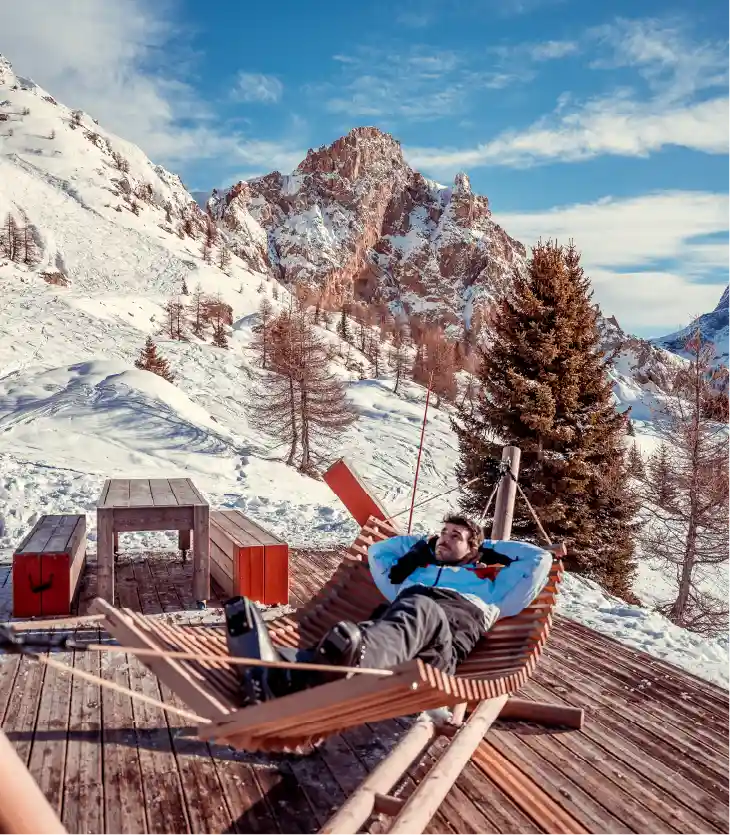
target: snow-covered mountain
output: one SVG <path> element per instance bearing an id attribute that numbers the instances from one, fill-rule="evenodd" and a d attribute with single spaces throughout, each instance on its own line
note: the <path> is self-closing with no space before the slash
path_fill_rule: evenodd
<path id="1" fill-rule="evenodd" d="M 698 328 L 704 340 L 714 343 L 715 349 L 715 364 L 728 366 L 729 343 L 730 287 L 726 287 L 715 309 L 708 313 L 701 315 L 686 327 L 669 335 L 652 340 L 653 344 L 670 351 L 680 356 L 686 356 L 684 349 L 687 340 Z"/>
<path id="2" fill-rule="evenodd" d="M 165 300 L 200 283 L 206 293 L 220 295 L 224 303 L 248 309 L 255 303 L 255 288 L 264 276 L 253 272 L 224 232 L 215 230 L 207 264 L 203 251 L 210 220 L 186 191 L 178 176 L 151 162 L 138 147 L 106 131 L 90 115 L 69 109 L 28 79 L 16 75 L 4 59 L 0 64 L 0 227 L 6 231 L 0 238 L 0 377 L 32 363 L 70 363 L 93 352 L 129 362 L 144 335 L 161 330 Z M 11 254 L 5 244 L 8 216 L 24 238 Z M 230 252 L 230 264 L 223 270 L 217 267 L 222 252 Z"/>
<path id="3" fill-rule="evenodd" d="M 467 175 L 459 174 L 450 188 L 426 179 L 406 164 L 398 140 L 374 127 L 359 127 L 329 145 L 310 151 L 292 174 L 273 173 L 237 184 L 225 192 L 215 192 L 208 203 L 213 216 L 226 226 L 246 229 L 245 216 L 251 216 L 267 233 L 267 261 L 274 274 L 289 286 L 296 281 L 315 289 L 327 307 L 339 308 L 347 299 L 384 300 L 407 312 L 448 323 L 468 319 L 474 305 L 485 305 L 510 282 L 513 268 L 524 268 L 525 249 L 492 220 L 487 198 L 472 193 Z"/>

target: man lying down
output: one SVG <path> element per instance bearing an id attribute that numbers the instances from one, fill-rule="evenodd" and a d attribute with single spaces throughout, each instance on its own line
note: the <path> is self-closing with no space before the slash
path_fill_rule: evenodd
<path id="1" fill-rule="evenodd" d="M 530 605 L 546 584 L 552 562 L 551 553 L 535 545 L 518 541 L 485 540 L 480 526 L 463 515 L 447 515 L 439 534 L 431 537 L 396 536 L 369 546 L 368 557 L 374 583 L 389 602 L 378 607 L 365 622 L 341 621 L 332 627 L 315 646 L 300 651 L 273 645 L 256 604 L 243 597 L 232 598 L 224 605 L 229 653 L 237 657 L 306 662 L 348 667 L 388 668 L 417 658 L 449 674 L 467 657 L 483 633 L 501 618 L 514 616 Z M 324 683 L 340 676 L 332 673 L 250 667 L 237 667 L 246 704 L 254 704 Z"/>

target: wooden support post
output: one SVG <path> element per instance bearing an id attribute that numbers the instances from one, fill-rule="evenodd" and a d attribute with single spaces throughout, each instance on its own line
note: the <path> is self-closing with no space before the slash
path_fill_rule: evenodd
<path id="1" fill-rule="evenodd" d="M 546 725 L 566 727 L 581 730 L 584 723 L 584 709 L 567 705 L 546 703 L 517 698 L 510 698 L 500 714 L 500 719 L 506 719 L 530 721 Z"/>
<path id="2" fill-rule="evenodd" d="M 455 727 L 460 727 L 464 722 L 468 705 L 468 702 L 462 702 L 455 706 L 452 712 L 452 717 L 449 723 Z"/>
<path id="3" fill-rule="evenodd" d="M 201 504 L 193 506 L 193 597 L 199 607 L 205 607 L 210 596 L 210 506 Z"/>
<path id="4" fill-rule="evenodd" d="M 190 550 L 191 546 L 191 531 L 188 529 L 183 529 L 178 532 L 178 544 L 179 550 L 184 551 Z"/>
<path id="5" fill-rule="evenodd" d="M 388 794 L 414 760 L 416 760 L 433 741 L 436 731 L 433 721 L 426 717 L 418 720 L 401 740 L 389 756 L 379 764 L 376 768 L 327 822 L 319 832 L 325 835 L 332 833 L 357 833 L 373 812 L 377 801 L 379 808 L 384 811 L 384 804 L 395 812 L 394 798 L 390 798 Z"/>
<path id="6" fill-rule="evenodd" d="M 506 695 L 482 702 L 455 735 L 443 754 L 406 802 L 387 832 L 395 834 L 416 835 L 422 833 L 459 776 L 489 728 L 497 718 L 508 698 Z"/>
<path id="7" fill-rule="evenodd" d="M 510 540 L 517 486 L 516 482 L 509 474 L 505 474 L 502 478 L 497 492 L 491 538 L 495 540 Z M 502 452 L 502 461 L 509 463 L 510 471 L 514 479 L 518 479 L 521 453 L 520 448 L 513 446 L 505 446 Z"/>
<path id="8" fill-rule="evenodd" d="M 403 798 L 376 793 L 374 801 L 374 814 L 385 814 L 391 816 L 396 816 L 401 810 L 405 804 L 405 800 Z"/>
<path id="9" fill-rule="evenodd" d="M 113 605 L 114 601 L 114 590 L 115 578 L 114 553 L 113 509 L 97 509 L 97 595 Z"/>
<path id="10" fill-rule="evenodd" d="M 5 734 L 0 729 L 0 833 L 17 833 L 21 835 L 28 833 L 38 833 L 44 835 L 66 834 L 66 830 L 53 809 Z"/>

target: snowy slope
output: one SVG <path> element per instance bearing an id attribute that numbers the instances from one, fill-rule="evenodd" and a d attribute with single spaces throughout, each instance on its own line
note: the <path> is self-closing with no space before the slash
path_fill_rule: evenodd
<path id="1" fill-rule="evenodd" d="M 10 116 L 0 122 L 0 221 L 9 212 L 32 229 L 40 249 L 40 261 L 32 266 L 0 259 L 0 548 L 11 549 L 41 513 L 86 512 L 92 552 L 96 538 L 94 505 L 105 477 L 191 477 L 215 506 L 239 507 L 295 545 L 347 543 L 355 534 L 355 525 L 324 483 L 300 475 L 280 462 L 274 441 L 252 430 L 245 415 L 255 373 L 248 350 L 263 278 L 236 257 L 226 272 L 202 261 L 199 240 L 174 234 L 184 216 L 201 221 L 179 179 L 149 161 L 140 150 L 109 133 L 84 114 L 81 126 L 71 130 L 72 111 L 43 97 L 49 95 L 0 63 L 0 112 Z M 347 455 L 393 511 L 408 507 L 424 399 L 424 390 L 412 383 L 393 396 L 391 380 L 351 381 L 348 392 L 361 417 L 332 456 Z M 567 614 L 715 681 L 727 682 L 727 642 L 702 642 L 644 610 L 634 610 L 608 598 L 597 588 L 571 577 L 560 604 Z M 171 341 L 162 334 L 164 301 L 181 290 L 184 281 L 191 290 L 197 282 L 232 306 L 234 322 L 228 350 L 213 347 L 208 340 Z M 419 487 L 419 499 L 452 486 L 457 447 L 445 410 L 430 410 Z M 133 367 L 147 334 L 152 334 L 176 377 L 175 385 Z M 416 529 L 431 528 L 451 506 L 451 496 L 416 510 Z M 154 202 L 139 201 L 139 215 L 118 192 L 122 172 L 133 190 L 146 183 L 153 190 Z M 647 391 L 617 370 L 616 389 L 618 406 L 647 397 Z M 124 536 L 124 547 L 168 547 L 175 540 L 168 534 L 142 533 Z M 268 279 L 261 288 L 271 298 L 276 285 L 279 297 L 273 306 L 289 304 L 286 291 Z M 48 284 L 42 273 L 60 272 L 68 286 Z M 128 173 L 115 168 L 112 150 L 129 161 Z M 165 219 L 165 204 L 171 208 L 172 224 Z M 251 234 L 258 234 L 255 221 L 249 217 Z"/>

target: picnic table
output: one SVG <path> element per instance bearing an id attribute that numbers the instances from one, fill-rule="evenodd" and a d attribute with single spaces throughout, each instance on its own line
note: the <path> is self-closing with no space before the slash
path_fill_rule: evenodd
<path id="1" fill-rule="evenodd" d="M 119 532 L 178 530 L 179 534 L 179 546 L 184 552 L 190 548 L 190 535 L 192 531 L 193 569 L 193 596 L 199 606 L 205 606 L 210 594 L 210 511 L 208 501 L 198 492 L 190 478 L 154 479 L 106 479 L 97 505 L 98 569 L 97 594 L 114 606 L 114 561 Z"/>

